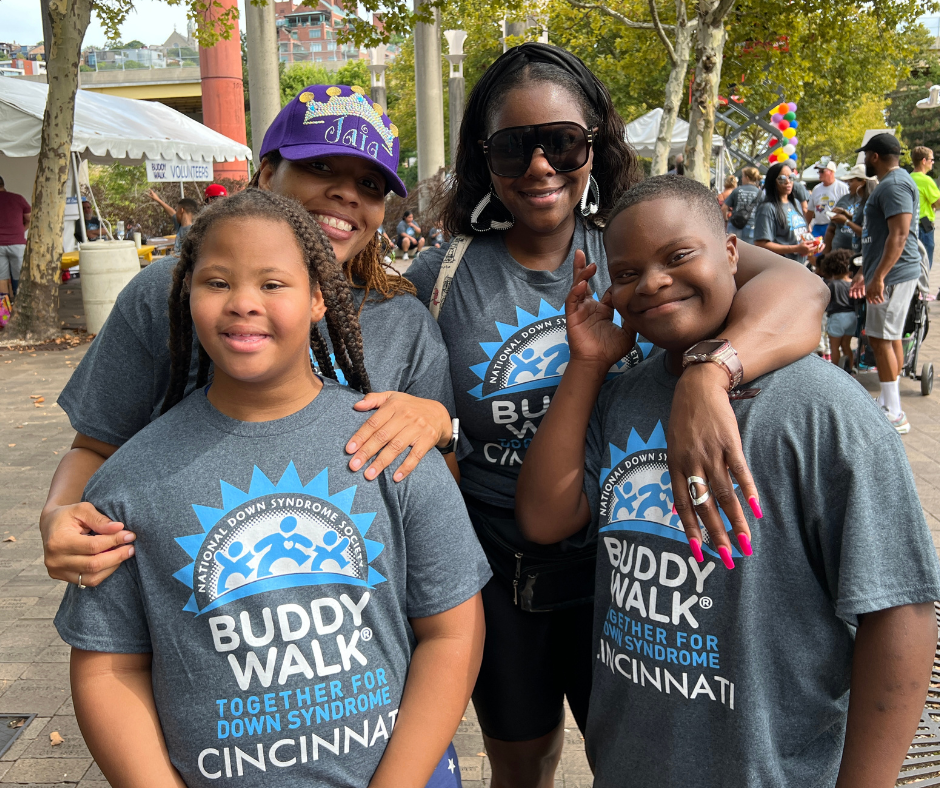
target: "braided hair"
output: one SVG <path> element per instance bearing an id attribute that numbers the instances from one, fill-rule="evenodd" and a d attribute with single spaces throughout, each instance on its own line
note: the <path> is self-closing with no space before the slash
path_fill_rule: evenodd
<path id="1" fill-rule="evenodd" d="M 169 342 L 171 361 L 170 379 L 161 412 L 165 413 L 183 399 L 190 372 L 194 340 L 188 279 L 192 272 L 209 229 L 215 223 L 230 219 L 263 218 L 287 224 L 294 233 L 309 271 L 311 284 L 319 285 L 326 307 L 326 323 L 337 363 L 352 387 L 364 393 L 371 391 L 363 355 L 363 345 L 358 316 L 345 274 L 334 256 L 331 245 L 321 229 L 298 201 L 263 190 L 248 188 L 224 200 L 214 202 L 201 212 L 183 242 L 179 261 L 174 271 L 169 302 L 170 332 Z M 332 379 L 337 379 L 327 344 L 315 323 L 310 324 L 310 346 L 321 372 Z M 197 338 L 198 368 L 196 388 L 204 386 L 208 381 L 211 360 Z"/>
<path id="2" fill-rule="evenodd" d="M 561 48 L 536 42 L 527 42 L 504 53 L 486 71 L 471 92 L 460 128 L 453 180 L 444 200 L 441 216 L 444 227 L 452 234 L 473 235 L 470 217 L 474 208 L 491 187 L 489 169 L 479 141 L 487 138 L 494 129 L 496 116 L 510 90 L 531 84 L 560 85 L 578 102 L 588 128 L 599 127 L 593 146 L 594 154 L 593 174 L 600 190 L 599 211 L 584 221 L 601 228 L 608 213 L 623 193 L 641 179 L 636 154 L 626 141 L 624 121 L 614 107 L 608 90 L 577 56 Z"/>
<path id="3" fill-rule="evenodd" d="M 378 296 L 375 300 L 381 302 L 401 294 L 417 295 L 417 290 L 409 280 L 395 272 L 393 268 L 384 262 L 388 250 L 384 248 L 384 240 L 376 234 L 356 256 L 342 264 L 347 281 L 351 288 L 365 290 L 365 295 L 359 308 L 360 312 L 372 292 Z M 271 169 L 276 169 L 284 159 L 277 151 L 271 151 L 264 156 L 262 161 L 267 161 Z M 248 186 L 260 188 L 260 179 L 261 167 L 255 172 Z"/>

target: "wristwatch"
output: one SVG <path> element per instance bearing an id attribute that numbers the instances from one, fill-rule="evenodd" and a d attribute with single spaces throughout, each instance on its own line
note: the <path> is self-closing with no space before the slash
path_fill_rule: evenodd
<path id="1" fill-rule="evenodd" d="M 714 339 L 700 342 L 686 350 L 683 356 L 682 364 L 684 369 L 693 364 L 710 362 L 721 366 L 727 373 L 729 377 L 729 392 L 741 384 L 743 377 L 743 367 L 735 350 L 726 339 Z"/>
<path id="2" fill-rule="evenodd" d="M 441 454 L 446 454 L 455 453 L 459 437 L 459 418 L 452 418 L 452 434 L 451 441 L 445 446 L 438 449 Z"/>

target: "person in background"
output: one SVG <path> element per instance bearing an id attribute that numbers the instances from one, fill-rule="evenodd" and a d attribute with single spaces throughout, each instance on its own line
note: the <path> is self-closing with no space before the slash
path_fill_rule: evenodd
<path id="1" fill-rule="evenodd" d="M 830 221 L 828 213 L 832 211 L 840 198 L 848 194 L 848 186 L 842 181 L 836 179 L 837 164 L 830 160 L 824 168 L 819 169 L 820 183 L 813 187 L 807 221 L 811 226 L 812 236 L 821 238 L 825 237 Z"/>
<path id="2" fill-rule="evenodd" d="M 684 157 L 682 153 L 675 155 L 674 163 L 673 167 L 667 173 L 670 174 L 684 176 Z"/>
<path id="3" fill-rule="evenodd" d="M 87 239 L 90 242 L 99 240 L 102 234 L 101 222 L 96 214 L 93 210 L 93 207 L 87 197 L 82 197 L 82 206 L 85 228 Z M 81 222 L 76 223 L 75 233 L 75 237 L 78 243 L 85 242 L 82 233 Z"/>
<path id="4" fill-rule="evenodd" d="M 830 291 L 830 301 L 826 309 L 827 321 L 827 329 L 830 341 L 832 363 L 838 366 L 842 355 L 852 357 L 851 341 L 856 332 L 857 320 L 855 309 L 856 299 L 852 299 L 849 294 L 850 290 L 853 254 L 850 248 L 844 247 L 823 255 L 819 261 L 819 272 Z"/>
<path id="5" fill-rule="evenodd" d="M 934 180 L 927 174 L 933 169 L 934 161 L 934 154 L 932 150 L 923 146 L 917 146 L 911 152 L 913 167 L 912 178 L 919 189 L 920 203 L 918 233 L 919 239 L 924 245 L 927 251 L 929 264 L 932 266 L 934 247 L 934 227 L 936 215 L 936 210 L 940 205 L 940 190 Z"/>
<path id="6" fill-rule="evenodd" d="M 735 175 L 729 174 L 724 181 L 724 190 L 718 194 L 718 202 L 719 206 L 724 206 L 728 198 L 732 193 L 739 183 Z"/>
<path id="7" fill-rule="evenodd" d="M 425 240 L 421 235 L 422 229 L 414 222 L 414 214 L 410 211 L 406 211 L 397 226 L 397 244 L 404 254 L 403 259 L 407 261 L 409 249 L 416 248 L 416 254 L 424 248 Z"/>
<path id="8" fill-rule="evenodd" d="M 19 194 L 7 191 L 2 177 L 0 177 L 0 299 L 6 293 L 12 300 L 17 288 L 24 257 L 26 239 L 25 232 L 30 223 L 31 207 L 28 201 Z"/>
<path id="9" fill-rule="evenodd" d="M 812 238 L 808 231 L 804 218 L 796 203 L 796 199 L 792 199 L 794 177 L 789 166 L 778 162 L 769 168 L 766 175 L 764 191 L 764 200 L 757 208 L 755 222 L 754 243 L 780 255 L 805 264 L 807 256 L 813 253 Z"/>
<path id="10" fill-rule="evenodd" d="M 175 218 L 179 225 L 176 234 L 176 238 L 173 249 L 174 255 L 179 255 L 183 242 L 199 211 L 199 207 L 195 200 L 188 198 L 183 198 L 177 203 L 177 207 L 175 213 Z"/>
<path id="11" fill-rule="evenodd" d="M 741 171 L 742 180 L 741 185 L 736 188 L 725 201 L 723 207 L 727 223 L 727 233 L 733 233 L 743 241 L 753 244 L 756 209 L 761 200 L 761 176 L 759 170 L 754 167 L 746 167 Z"/>
<path id="12" fill-rule="evenodd" d="M 442 229 L 438 227 L 432 227 L 428 235 L 429 244 L 434 247 L 439 248 L 444 244 L 444 235 Z"/>
<path id="13" fill-rule="evenodd" d="M 900 373 L 904 363 L 902 339 L 907 313 L 921 273 L 921 257 L 918 247 L 915 218 L 919 212 L 920 197 L 917 186 L 909 174 L 899 166 L 900 143 L 891 133 L 874 135 L 858 152 L 865 152 L 866 175 L 878 176 L 879 184 L 866 202 L 861 244 L 863 264 L 852 283 L 851 296 L 857 298 L 866 297 L 867 304 L 865 331 L 875 356 L 881 390 L 878 401 L 889 421 L 900 434 L 909 433 L 910 425 L 901 407 L 899 388 Z"/>
<path id="14" fill-rule="evenodd" d="M 792 170 L 793 181 L 792 200 L 806 220 L 807 224 L 811 221 L 812 213 L 808 214 L 809 206 L 810 194 L 804 183 L 799 178 L 798 171 Z"/>
<path id="15" fill-rule="evenodd" d="M 210 204 L 214 201 L 228 196 L 227 188 L 219 184 L 212 183 L 205 188 L 204 195 L 204 200 L 206 204 Z"/>
<path id="16" fill-rule="evenodd" d="M 834 214 L 827 230 L 825 237 L 824 253 L 841 249 L 853 250 L 861 233 L 861 227 L 853 224 L 853 219 L 863 199 L 867 199 L 867 195 L 863 196 L 864 188 L 868 180 L 865 173 L 865 165 L 855 165 L 842 180 L 846 182 L 848 189 L 848 193 L 840 197 L 832 211 Z"/>

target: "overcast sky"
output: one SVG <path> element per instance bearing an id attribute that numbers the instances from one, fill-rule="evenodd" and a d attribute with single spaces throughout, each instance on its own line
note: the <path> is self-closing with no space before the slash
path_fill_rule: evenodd
<path id="1" fill-rule="evenodd" d="M 160 0 L 136 0 L 135 7 L 122 27 L 121 36 L 122 41 L 139 40 L 146 44 L 162 44 L 173 31 L 175 25 L 177 30 L 185 35 L 186 19 L 185 4 L 170 6 Z M 35 44 L 43 39 L 39 0 L 0 0 L 0 41 Z M 103 46 L 105 42 L 104 31 L 93 14 L 84 42 L 85 46 Z M 238 4 L 243 16 L 244 10 L 243 0 L 239 0 Z"/>

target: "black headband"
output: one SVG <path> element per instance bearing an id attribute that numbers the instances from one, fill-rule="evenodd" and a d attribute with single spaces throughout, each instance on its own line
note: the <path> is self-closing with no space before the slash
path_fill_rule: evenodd
<path id="1" fill-rule="evenodd" d="M 495 86 L 509 76 L 534 63 L 545 63 L 559 68 L 572 76 L 576 81 L 602 122 L 606 114 L 604 110 L 609 101 L 609 93 L 603 85 L 587 67 L 580 58 L 561 48 L 537 42 L 526 42 L 505 52 L 486 70 L 472 91 L 465 112 L 466 117 L 471 118 L 476 122 L 482 122 L 485 109 L 485 102 Z"/>

